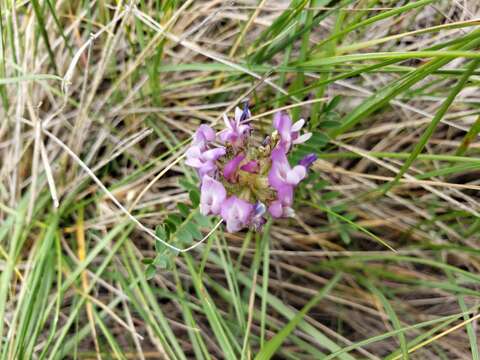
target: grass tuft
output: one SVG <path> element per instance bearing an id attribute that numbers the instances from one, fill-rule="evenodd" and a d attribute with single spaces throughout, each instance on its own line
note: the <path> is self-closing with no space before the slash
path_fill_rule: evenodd
<path id="1" fill-rule="evenodd" d="M 479 359 L 480 183 L 479 35 L 480 4 L 476 1 L 315 0 L 222 2 L 209 0 L 109 2 L 35 0 L 0 4 L 0 320 L 0 360 L 15 359 L 316 359 Z M 304 118 L 313 137 L 292 155 L 292 161 L 314 151 L 319 159 L 296 192 L 295 218 L 269 221 L 262 232 L 226 233 L 218 219 L 204 217 L 198 212 L 199 193 L 197 176 L 183 163 L 185 148 L 201 122 L 220 128 L 222 117 L 247 98 L 250 102 L 256 134 L 269 133 L 274 112 L 288 110 L 294 119 Z"/>

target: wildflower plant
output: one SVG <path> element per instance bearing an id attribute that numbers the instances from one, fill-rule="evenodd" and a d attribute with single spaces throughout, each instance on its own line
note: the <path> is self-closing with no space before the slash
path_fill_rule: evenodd
<path id="1" fill-rule="evenodd" d="M 273 120 L 274 132 L 260 143 L 256 143 L 252 135 L 253 129 L 250 123 L 251 114 L 246 103 L 244 109 L 236 108 L 233 120 L 224 115 L 225 128 L 217 132 L 207 125 L 201 125 L 194 134 L 193 142 L 186 152 L 186 164 L 195 168 L 200 179 L 200 211 L 202 215 L 219 215 L 225 221 L 227 232 L 236 232 L 246 228 L 258 231 L 262 229 L 267 217 L 280 218 L 294 216 L 293 204 L 295 188 L 306 176 L 309 168 L 316 159 L 315 154 L 309 154 L 292 167 L 287 156 L 295 145 L 305 142 L 311 137 L 311 133 L 300 134 L 305 123 L 303 119 L 293 123 L 288 114 L 280 111 L 275 114 Z"/>

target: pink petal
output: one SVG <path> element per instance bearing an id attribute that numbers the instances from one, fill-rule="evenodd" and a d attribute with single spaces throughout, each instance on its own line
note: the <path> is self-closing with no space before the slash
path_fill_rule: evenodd
<path id="1" fill-rule="evenodd" d="M 238 107 L 236 107 L 235 110 L 235 120 L 236 124 L 239 124 L 243 113 L 243 110 Z"/>
<path id="2" fill-rule="evenodd" d="M 273 162 L 270 170 L 268 174 L 268 177 L 269 185 L 275 189 L 277 189 L 282 186 L 284 185 L 284 180 L 281 176 L 280 173 L 279 164 Z"/>
<path id="3" fill-rule="evenodd" d="M 272 202 L 268 209 L 273 218 L 278 218 L 282 217 L 283 212 L 283 208 L 281 203 L 279 200 L 275 200 L 277 201 Z"/>
<path id="4" fill-rule="evenodd" d="M 300 131 L 303 126 L 304 126 L 305 122 L 305 120 L 304 119 L 300 119 L 300 120 L 296 122 L 292 125 L 291 130 L 292 132 L 296 132 Z"/>
<path id="5" fill-rule="evenodd" d="M 277 194 L 278 198 L 284 206 L 290 206 L 294 203 L 293 202 L 294 187 L 290 185 L 284 185 L 277 190 Z"/>
<path id="6" fill-rule="evenodd" d="M 203 215 L 207 215 L 212 214 L 217 215 L 220 213 L 221 207 L 225 200 L 226 196 L 226 191 L 223 185 L 219 182 L 208 175 L 205 175 L 202 181 L 200 203 L 200 210 Z"/>
<path id="7" fill-rule="evenodd" d="M 228 140 L 230 135 L 231 130 L 229 128 L 222 130 L 219 134 L 219 136 L 221 143 L 225 144 Z"/>
<path id="8" fill-rule="evenodd" d="M 199 176 L 202 180 L 205 175 L 214 173 L 217 168 L 217 166 L 212 161 L 208 161 L 204 163 L 198 169 Z"/>
<path id="9" fill-rule="evenodd" d="M 224 155 L 225 155 L 226 151 L 225 148 L 221 147 L 219 147 L 207 151 L 202 154 L 202 158 L 208 160 L 212 161 L 216 160 L 220 157 Z"/>
<path id="10" fill-rule="evenodd" d="M 199 158 L 201 155 L 202 151 L 199 146 L 191 146 L 185 153 L 187 158 L 194 158 L 192 157 Z"/>
<path id="11" fill-rule="evenodd" d="M 238 126 L 238 132 L 239 134 L 243 134 L 247 132 L 249 129 L 250 131 L 250 126 L 245 124 Z"/>
<path id="12" fill-rule="evenodd" d="M 242 160 L 243 161 L 245 157 L 245 155 L 241 153 L 232 159 L 225 165 L 223 174 L 225 178 L 226 179 L 230 182 L 236 182 L 236 177 L 238 168 Z"/>
<path id="13" fill-rule="evenodd" d="M 201 125 L 200 125 L 195 134 L 195 140 L 213 141 L 215 138 L 215 132 L 210 126 L 203 124 Z"/>
<path id="14" fill-rule="evenodd" d="M 249 224 L 251 218 L 253 213 L 253 205 L 248 202 L 238 198 L 234 195 L 223 202 L 221 209 L 221 217 L 225 220 L 228 232 L 235 232 L 240 230 Z"/>
<path id="15" fill-rule="evenodd" d="M 202 166 L 203 164 L 203 163 L 200 159 L 196 158 L 187 158 L 187 161 L 186 159 L 185 164 L 194 168 L 198 168 Z"/>
<path id="16" fill-rule="evenodd" d="M 291 120 L 288 114 L 282 111 L 280 111 L 274 114 L 273 125 L 276 130 L 280 133 L 286 132 L 290 133 L 291 131 L 291 127 L 292 125 Z"/>
<path id="17" fill-rule="evenodd" d="M 292 170 L 287 173 L 286 178 L 287 183 L 294 186 L 298 184 L 306 175 L 306 170 L 305 166 L 297 165 Z"/>
<path id="18" fill-rule="evenodd" d="M 227 129 L 232 129 L 232 127 L 231 123 L 226 114 L 223 114 L 223 118 L 225 125 Z"/>
<path id="19" fill-rule="evenodd" d="M 241 170 L 243 170 L 250 173 L 258 173 L 259 169 L 259 165 L 257 161 L 253 160 L 251 160 L 246 164 L 242 166 L 241 165 Z"/>
<path id="20" fill-rule="evenodd" d="M 269 184 L 278 191 L 281 187 L 287 185 L 286 178 L 287 173 L 292 170 L 291 169 L 289 164 L 283 147 L 277 147 L 271 152 L 272 165 L 268 175 Z"/>
<path id="21" fill-rule="evenodd" d="M 293 140 L 294 145 L 295 144 L 299 144 L 303 143 L 307 141 L 311 138 L 312 134 L 313 133 L 306 133 Z"/>

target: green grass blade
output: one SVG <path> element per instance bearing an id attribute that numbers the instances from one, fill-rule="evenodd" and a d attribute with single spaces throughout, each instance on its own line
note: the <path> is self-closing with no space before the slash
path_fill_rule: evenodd
<path id="1" fill-rule="evenodd" d="M 317 305 L 319 301 L 327 295 L 341 279 L 341 273 L 337 273 L 311 300 L 288 322 L 286 326 L 281 329 L 274 337 L 264 344 L 255 358 L 255 360 L 266 360 L 270 359 L 281 346 L 282 344 L 298 325 L 303 318 L 310 310 L 312 308 Z"/>
<path id="2" fill-rule="evenodd" d="M 366 279 L 364 281 L 369 290 L 373 293 L 373 295 L 379 299 L 389 318 L 392 324 L 394 329 L 398 331 L 401 329 L 401 324 L 399 319 L 396 313 L 391 304 L 386 297 L 383 292 L 380 291 L 372 282 Z M 403 359 L 407 360 L 409 359 L 407 343 L 406 338 L 404 332 L 398 332 L 398 338 L 400 343 L 400 347 Z"/>
<path id="3" fill-rule="evenodd" d="M 227 359 L 232 359 L 236 358 L 236 354 L 230 340 L 225 331 L 225 327 L 220 318 L 219 312 L 214 303 L 213 300 L 205 288 L 201 279 L 199 278 L 197 270 L 195 269 L 190 255 L 184 253 L 184 257 L 188 266 L 197 295 L 203 299 L 202 306 L 211 326 L 217 340 L 224 354 Z"/>
<path id="4" fill-rule="evenodd" d="M 395 179 L 390 182 L 383 190 L 384 193 L 388 192 L 392 187 L 396 185 L 400 179 L 407 171 L 424 148 L 432 135 L 435 129 L 443 117 L 458 94 L 464 87 L 473 72 L 478 66 L 480 60 L 473 60 L 467 71 L 458 82 L 451 91 L 436 113 L 431 122 L 417 143 L 410 156 L 405 162 L 398 173 L 396 174 Z"/>
<path id="5" fill-rule="evenodd" d="M 266 321 L 267 308 L 268 286 L 269 281 L 270 259 L 270 230 L 272 222 L 272 219 L 269 219 L 265 225 L 263 230 L 262 241 L 262 252 L 263 256 L 262 265 L 262 276 L 261 299 L 261 308 L 260 337 L 260 346 L 263 347 L 265 341 Z"/>

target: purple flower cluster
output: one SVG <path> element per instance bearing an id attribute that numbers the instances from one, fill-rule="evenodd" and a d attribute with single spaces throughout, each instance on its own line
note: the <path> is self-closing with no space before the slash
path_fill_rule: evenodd
<path id="1" fill-rule="evenodd" d="M 227 232 L 235 232 L 247 227 L 257 230 L 261 230 L 268 212 L 273 218 L 290 217 L 295 214 L 292 208 L 295 188 L 306 176 L 308 169 L 316 159 L 315 153 L 307 155 L 294 167 L 290 166 L 287 156 L 293 145 L 302 143 L 310 139 L 311 133 L 299 134 L 305 122 L 302 119 L 294 123 L 286 112 L 279 112 L 274 115 L 273 124 L 275 131 L 260 144 L 254 144 L 254 139 L 250 136 L 252 129 L 247 122 L 251 115 L 247 106 L 242 110 L 236 107 L 234 119 L 224 116 L 225 128 L 217 133 L 208 125 L 202 125 L 197 129 L 191 145 L 186 153 L 186 164 L 196 169 L 201 181 L 200 212 L 204 215 L 220 215 L 226 223 Z"/>

